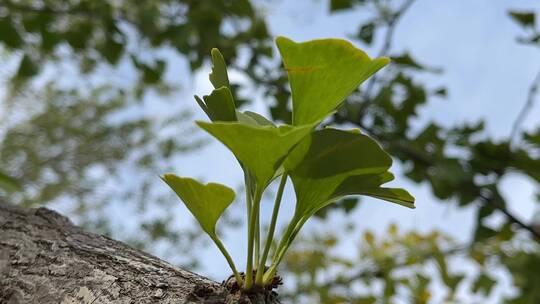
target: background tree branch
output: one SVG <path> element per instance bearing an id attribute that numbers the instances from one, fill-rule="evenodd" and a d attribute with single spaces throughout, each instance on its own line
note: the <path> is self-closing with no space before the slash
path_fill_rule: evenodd
<path id="1" fill-rule="evenodd" d="M 535 98 L 537 94 L 539 83 L 540 85 L 540 70 L 539 70 L 531 84 L 528 90 L 527 95 L 527 99 L 525 103 L 522 107 L 516 119 L 513 124 L 511 131 L 510 138 L 510 142 L 513 143 L 515 142 L 517 134 L 528 113 L 534 105 Z"/>

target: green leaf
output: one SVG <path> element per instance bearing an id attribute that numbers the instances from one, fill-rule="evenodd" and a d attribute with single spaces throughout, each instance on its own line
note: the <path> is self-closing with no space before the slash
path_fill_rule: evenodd
<path id="1" fill-rule="evenodd" d="M 373 40 L 374 33 L 376 28 L 375 23 L 371 22 L 370 22 L 361 26 L 356 36 L 367 44 L 371 44 Z"/>
<path id="2" fill-rule="evenodd" d="M 207 96 L 203 96 L 204 102 L 196 95 L 195 98 L 200 107 L 204 110 L 208 117 L 213 121 L 237 121 L 236 109 L 232 95 L 229 88 L 223 86 L 217 89 L 213 90 L 211 94 Z"/>
<path id="3" fill-rule="evenodd" d="M 18 182 L 15 179 L 0 171 L 0 189 L 2 189 L 8 193 L 14 192 L 20 190 L 20 186 Z"/>
<path id="4" fill-rule="evenodd" d="M 481 223 L 477 223 L 476 229 L 474 235 L 474 241 L 476 242 L 480 242 L 489 238 L 495 237 L 498 233 L 498 231 L 488 227 Z"/>
<path id="5" fill-rule="evenodd" d="M 523 137 L 526 142 L 531 145 L 537 149 L 540 149 L 540 127 L 538 127 L 535 132 L 524 133 Z"/>
<path id="6" fill-rule="evenodd" d="M 260 125 L 257 120 L 248 115 L 243 112 L 237 110 L 236 113 L 237 118 L 238 122 L 242 123 L 243 124 L 258 126 Z"/>
<path id="7" fill-rule="evenodd" d="M 274 176 L 284 159 L 292 148 L 304 137 L 311 131 L 314 125 L 309 125 L 297 127 L 286 125 L 278 127 L 269 125 L 263 126 L 259 126 L 236 122 L 232 123 L 221 122 L 209 123 L 197 121 L 198 125 L 219 140 L 230 149 L 243 166 L 254 176 L 259 186 L 264 189 Z"/>
<path id="8" fill-rule="evenodd" d="M 433 93 L 438 96 L 443 97 L 447 97 L 448 93 L 446 88 L 442 87 L 437 89 L 433 92 Z"/>
<path id="9" fill-rule="evenodd" d="M 89 44 L 90 38 L 92 34 L 97 27 L 97 24 L 95 24 L 89 20 L 81 21 L 71 25 L 65 33 L 64 35 L 65 39 L 68 43 L 75 51 L 80 52 L 86 48 Z"/>
<path id="10" fill-rule="evenodd" d="M 392 159 L 379 146 L 374 140 L 362 134 L 357 129 L 348 131 L 326 128 L 312 133 L 301 141 L 291 152 L 283 164 L 285 174 L 289 175 L 293 183 L 296 196 L 296 203 L 294 215 L 284 235 L 277 248 L 276 254 L 271 266 L 265 275 L 265 280 L 271 278 L 274 274 L 287 249 L 308 219 L 320 210 L 333 203 L 344 196 L 352 194 L 363 194 L 411 206 L 411 196 L 403 190 L 378 188 L 379 185 L 392 179 L 393 175 L 386 170 L 392 165 Z"/>
<path id="11" fill-rule="evenodd" d="M 223 57 L 218 49 L 214 48 L 211 52 L 213 67 L 212 65 L 212 70 L 209 76 L 211 82 L 215 88 L 209 96 L 203 96 L 204 101 L 197 96 L 195 98 L 200 107 L 204 110 L 208 117 L 213 121 L 237 121 L 237 114 L 236 107 L 227 75 L 226 65 Z"/>
<path id="12" fill-rule="evenodd" d="M 406 52 L 399 56 L 393 56 L 392 58 L 392 62 L 394 63 L 402 66 L 416 69 L 421 70 L 425 69 L 425 67 L 419 63 L 414 59 L 411 56 L 408 52 Z"/>
<path id="13" fill-rule="evenodd" d="M 416 199 L 405 190 L 400 188 L 386 188 L 378 187 L 380 188 L 363 189 L 359 188 L 356 192 L 352 192 L 347 195 L 357 194 L 358 195 L 365 195 L 384 200 L 404 206 L 413 209 L 415 208 L 414 203 Z"/>
<path id="14" fill-rule="evenodd" d="M 368 296 L 364 297 L 356 298 L 354 301 L 355 304 L 373 304 L 377 303 L 377 298 L 372 296 Z"/>
<path id="15" fill-rule="evenodd" d="M 365 195 L 402 205 L 409 208 L 415 208 L 414 204 L 415 198 L 403 189 L 395 188 L 382 188 L 379 186 L 394 179 L 393 176 L 390 172 L 383 172 L 385 173 L 374 175 L 358 175 L 349 177 L 341 183 L 332 196 L 337 198 L 352 195 Z"/>
<path id="16" fill-rule="evenodd" d="M 533 28 L 535 25 L 535 13 L 530 11 L 525 11 L 521 12 L 515 11 L 509 11 L 509 14 L 511 18 L 525 28 L 529 27 Z"/>
<path id="17" fill-rule="evenodd" d="M 124 53 L 124 44 L 118 42 L 113 39 L 110 38 L 105 41 L 103 45 L 98 47 L 99 48 L 101 53 L 108 62 L 113 65 L 118 63 L 118 62 Z"/>
<path id="18" fill-rule="evenodd" d="M 238 121 L 243 121 L 250 124 L 253 124 L 261 126 L 275 126 L 275 124 L 274 123 L 263 116 L 257 113 L 249 111 L 246 111 L 239 114 L 237 112 L 237 116 L 242 116 L 242 119 L 239 117 Z"/>
<path id="19" fill-rule="evenodd" d="M 528 37 L 518 37 L 517 40 L 519 43 L 526 44 L 538 44 L 540 41 L 540 36 L 539 32 Z"/>
<path id="20" fill-rule="evenodd" d="M 332 12 L 342 10 L 346 10 L 352 8 L 354 2 L 359 2 L 361 3 L 365 1 L 363 0 L 358 1 L 350 0 L 331 0 L 330 3 L 330 9 Z"/>
<path id="21" fill-rule="evenodd" d="M 340 104 L 364 81 L 388 63 L 389 58 L 377 58 L 372 60 L 361 50 L 356 48 L 347 41 L 338 39 L 330 39 L 314 40 L 302 43 L 297 43 L 285 37 L 277 37 L 276 42 L 289 78 L 292 93 L 293 111 L 293 125 L 300 125 L 318 122 L 337 109 Z"/>
<path id="22" fill-rule="evenodd" d="M 209 183 L 205 185 L 193 179 L 180 177 L 170 173 L 163 175 L 162 179 L 173 189 L 200 224 L 204 231 L 206 231 L 212 238 L 216 237 L 215 228 L 217 221 L 227 207 L 233 202 L 235 195 L 233 190 L 223 185 L 215 183 Z"/>
<path id="23" fill-rule="evenodd" d="M 0 35 L 0 41 L 10 48 L 16 49 L 20 47 L 24 42 L 17 30 L 13 24 L 13 21 L 9 14 L 5 17 L 0 17 L 0 31 L 3 35 Z"/>
<path id="24" fill-rule="evenodd" d="M 142 69 L 143 81 L 148 84 L 154 84 L 158 83 L 161 78 L 164 71 L 165 66 L 163 61 L 157 61 L 155 65 L 155 67 L 148 65 L 144 64 L 142 65 Z"/>
<path id="25" fill-rule="evenodd" d="M 31 58 L 28 54 L 24 54 L 23 58 L 22 58 L 17 72 L 15 78 L 24 80 L 36 75 L 39 71 L 39 69 L 37 65 Z"/>
<path id="26" fill-rule="evenodd" d="M 40 32 L 50 27 L 50 23 L 55 20 L 53 15 L 47 14 L 25 14 L 22 16 L 22 23 L 26 31 L 31 32 Z"/>
<path id="27" fill-rule="evenodd" d="M 493 287 L 495 286 L 496 282 L 496 281 L 486 274 L 484 273 L 477 277 L 472 287 L 472 291 L 475 293 L 482 292 L 484 295 L 489 296 Z"/>
<path id="28" fill-rule="evenodd" d="M 314 214 L 315 217 L 325 219 L 330 211 L 337 210 L 343 211 L 346 214 L 350 213 L 356 207 L 359 205 L 359 199 L 357 198 L 344 198 L 339 200 L 338 200 L 334 203 L 327 206 L 321 209 Z"/>
<path id="29" fill-rule="evenodd" d="M 368 188 L 378 186 L 379 180 L 384 181 L 388 179 L 389 175 L 384 173 L 391 166 L 392 160 L 372 139 L 355 131 L 346 131 L 329 128 L 314 132 L 300 143 L 290 154 L 284 164 L 285 169 L 289 174 L 294 185 L 297 201 L 295 216 L 305 218 L 309 217 L 322 208 L 334 201 L 344 193 L 337 192 L 339 186 L 348 178 L 352 176 L 370 175 L 372 179 Z M 381 178 L 372 176 L 382 174 Z"/>
<path id="30" fill-rule="evenodd" d="M 225 60 L 220 52 L 216 47 L 211 50 L 212 64 L 213 62 L 212 70 L 209 76 L 209 78 L 215 89 L 221 88 L 222 86 L 230 88 L 229 80 L 227 73 Z"/>

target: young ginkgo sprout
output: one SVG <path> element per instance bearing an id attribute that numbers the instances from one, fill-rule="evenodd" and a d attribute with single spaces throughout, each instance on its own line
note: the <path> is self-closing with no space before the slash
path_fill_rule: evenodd
<path id="1" fill-rule="evenodd" d="M 292 124 L 279 125 L 256 113 L 247 111 L 241 112 L 236 107 L 228 77 L 225 62 L 220 52 L 216 48 L 211 51 L 213 66 L 209 78 L 215 89 L 207 96 L 194 98 L 212 122 L 196 121 L 197 125 L 220 141 L 234 154 L 244 173 L 246 195 L 247 227 L 247 258 L 245 275 L 241 275 L 216 232 L 216 223 L 224 211 L 234 201 L 235 193 L 229 187 L 215 183 L 203 184 L 193 179 L 168 173 L 161 177 L 176 193 L 224 255 L 233 272 L 236 283 L 244 290 L 270 285 L 276 274 L 277 268 L 291 244 L 307 220 L 321 209 L 344 197 L 354 195 L 365 195 L 414 208 L 414 198 L 406 190 L 381 187 L 381 185 L 392 180 L 394 176 L 388 171 L 392 163 L 390 156 L 372 139 L 356 129 L 344 130 L 318 126 L 324 119 L 335 112 L 346 98 L 368 78 L 389 63 L 389 58 L 371 58 L 345 40 L 333 39 L 324 39 L 298 43 L 283 37 L 277 37 L 276 42 L 289 78 L 292 97 Z M 295 211 L 271 256 L 272 260 L 268 261 L 284 188 L 288 180 L 292 182 L 296 196 Z M 264 191 L 274 179 L 280 179 L 266 238 L 263 244 L 260 236 L 260 204 Z"/>

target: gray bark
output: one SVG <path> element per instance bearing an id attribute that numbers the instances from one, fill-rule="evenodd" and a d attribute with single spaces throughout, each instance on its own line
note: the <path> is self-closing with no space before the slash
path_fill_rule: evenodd
<path id="1" fill-rule="evenodd" d="M 219 284 L 201 276 L 173 266 L 153 256 L 106 237 L 86 232 L 72 224 L 66 217 L 45 208 L 23 209 L 0 203 L 0 303 L 90 303 L 94 304 L 117 303 L 248 303 L 253 302 L 231 294 Z"/>

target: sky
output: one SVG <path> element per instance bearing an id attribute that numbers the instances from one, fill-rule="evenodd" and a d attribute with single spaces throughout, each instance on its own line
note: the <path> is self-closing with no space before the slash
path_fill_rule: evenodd
<path id="1" fill-rule="evenodd" d="M 422 64 L 443 69 L 443 73 L 419 75 L 418 79 L 432 87 L 446 86 L 450 95 L 444 99 L 435 99 L 422 109 L 414 125 L 420 128 L 428 122 L 433 121 L 448 126 L 485 119 L 488 134 L 494 139 L 504 139 L 508 137 L 513 123 L 526 99 L 527 90 L 540 67 L 540 57 L 537 49 L 516 43 L 515 39 L 525 32 L 507 16 L 508 9 L 540 10 L 540 1 L 497 1 L 487 0 L 465 1 L 449 1 L 417 0 L 397 26 L 390 55 L 408 51 Z M 412 229 L 424 232 L 440 229 L 462 242 L 469 240 L 475 219 L 475 208 L 455 208 L 455 202 L 442 202 L 434 198 L 426 184 L 414 184 L 400 176 L 400 164 L 395 162 L 392 170 L 396 173 L 396 180 L 389 185 L 408 189 L 417 199 L 415 211 L 373 199 L 364 199 L 349 219 L 357 223 L 360 232 L 366 229 L 382 234 L 391 223 L 397 223 L 401 229 Z M 358 11 L 328 15 L 327 1 L 300 0 L 296 1 L 257 1 L 261 13 L 265 15 L 272 34 L 286 36 L 296 41 L 303 41 L 318 38 L 345 38 L 355 32 L 360 20 L 366 16 L 366 12 Z M 220 143 L 214 141 L 199 152 L 180 156 L 177 161 L 178 174 L 201 178 L 206 181 L 220 182 L 235 188 L 242 183 L 241 170 L 232 156 Z M 534 213 L 533 197 L 534 189 L 530 181 L 516 175 L 504 180 L 502 191 L 509 200 L 511 210 L 525 220 L 531 219 Z M 206 66 L 188 80 L 184 79 L 184 89 L 179 97 L 194 114 L 194 119 L 207 119 L 192 99 L 193 94 L 203 95 L 212 91 L 207 76 L 211 67 Z M 202 273 L 216 280 L 227 276 L 229 271 L 221 260 L 212 257 L 220 256 L 216 248 L 211 247 L 204 254 Z M 241 269 L 245 258 L 245 234 L 242 229 L 228 232 L 224 240 Z M 292 190 L 289 186 L 285 192 L 280 220 L 282 224 L 292 213 L 294 198 Z M 540 102 L 536 102 L 523 125 L 524 129 L 532 130 L 540 125 Z M 259 97 L 248 108 L 269 115 Z M 311 220 L 302 233 L 308 234 L 311 229 L 320 229 L 321 221 Z M 357 44 L 373 57 L 380 49 L 380 41 L 376 41 L 374 49 Z M 341 214 L 333 213 L 329 222 L 345 220 Z M 263 203 L 262 216 L 269 216 L 271 206 Z M 189 216 L 181 205 L 175 211 L 181 216 Z M 242 76 L 231 72 L 230 78 L 242 82 Z M 237 203 L 232 212 L 243 212 L 242 205 Z M 350 248 L 344 247 L 344 252 L 355 252 Z M 211 140 L 210 135 L 200 134 L 204 138 Z"/>

